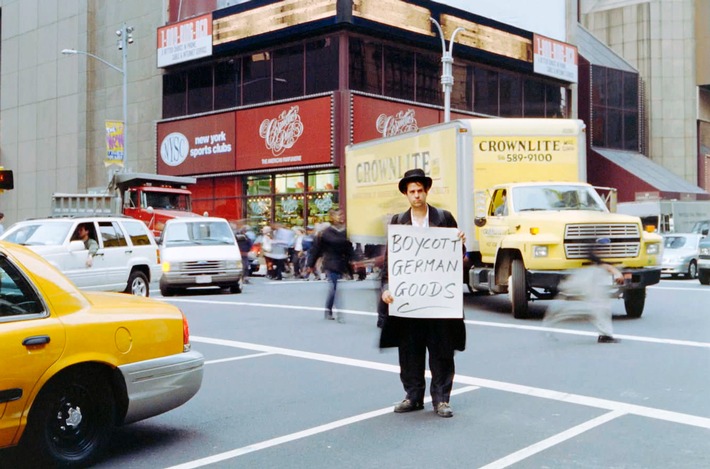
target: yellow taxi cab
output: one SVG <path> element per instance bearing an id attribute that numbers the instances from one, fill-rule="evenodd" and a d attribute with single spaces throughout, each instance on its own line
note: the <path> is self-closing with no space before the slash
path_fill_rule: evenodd
<path id="1" fill-rule="evenodd" d="M 0 448 L 15 446 L 50 467 L 61 466 L 85 466 L 95 461 L 110 438 L 114 427 L 152 417 L 180 406 L 196 394 L 202 383 L 204 359 L 200 353 L 191 349 L 188 324 L 184 314 L 175 306 L 146 298 L 119 294 L 81 291 L 59 271 L 31 250 L 15 244 L 0 242 L 0 394 Z"/>

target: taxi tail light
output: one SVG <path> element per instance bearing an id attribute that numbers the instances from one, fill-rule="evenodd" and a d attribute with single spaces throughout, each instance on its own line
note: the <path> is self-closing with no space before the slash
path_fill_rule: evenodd
<path id="1" fill-rule="evenodd" d="M 185 352 L 189 351 L 191 348 L 189 337 L 190 336 L 189 329 L 189 325 L 186 317 L 183 312 L 182 314 L 183 322 L 183 348 Z"/>
<path id="2" fill-rule="evenodd" d="M 157 261 L 158 264 L 161 264 L 160 250 L 158 249 L 156 249 L 156 253 Z"/>

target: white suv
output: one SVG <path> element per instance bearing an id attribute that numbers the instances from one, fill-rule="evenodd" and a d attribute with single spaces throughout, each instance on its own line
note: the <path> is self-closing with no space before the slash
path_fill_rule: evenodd
<path id="1" fill-rule="evenodd" d="M 160 277 L 159 249 L 153 235 L 142 221 L 126 217 L 83 217 L 81 218 L 57 218 L 35 219 L 15 223 L 1 236 L 0 240 L 25 245 L 46 259 L 76 284 L 79 288 L 96 291 L 118 291 L 148 297 L 150 281 Z M 98 248 L 89 267 L 87 261 L 89 253 L 84 243 L 77 236 L 80 226 L 87 228 L 90 237 L 98 242 Z"/>
<path id="2" fill-rule="evenodd" d="M 166 223 L 159 242 L 163 273 L 160 282 L 160 289 L 163 296 L 169 296 L 181 290 L 191 287 L 215 286 L 230 289 L 232 293 L 241 293 L 242 264 L 240 251 L 233 231 L 227 219 L 212 217 L 170 219 Z"/>

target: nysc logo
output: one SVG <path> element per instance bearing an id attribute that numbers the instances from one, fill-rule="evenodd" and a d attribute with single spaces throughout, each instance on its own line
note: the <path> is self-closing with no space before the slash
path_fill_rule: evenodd
<path id="1" fill-rule="evenodd" d="M 162 141 L 160 147 L 160 155 L 163 162 L 170 166 L 178 166 L 185 161 L 189 153 L 189 141 L 182 133 L 174 132 L 167 135 Z"/>

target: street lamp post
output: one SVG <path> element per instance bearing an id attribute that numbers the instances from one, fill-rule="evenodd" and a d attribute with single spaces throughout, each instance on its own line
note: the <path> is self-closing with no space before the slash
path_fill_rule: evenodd
<path id="1" fill-rule="evenodd" d="M 451 93 L 454 83 L 454 79 L 452 69 L 453 62 L 452 51 L 456 34 L 460 31 L 464 31 L 464 28 L 458 27 L 452 32 L 449 42 L 449 48 L 447 52 L 443 30 L 439 24 L 433 17 L 429 17 L 430 21 L 436 26 L 441 40 L 442 50 L 442 56 L 441 60 L 442 64 L 442 71 L 441 82 L 444 94 L 445 102 L 444 122 L 450 122 Z"/>
<path id="2" fill-rule="evenodd" d="M 127 119 L 128 109 L 127 102 L 127 45 L 133 43 L 132 31 L 134 31 L 133 27 L 128 26 L 124 23 L 121 29 L 116 31 L 118 38 L 117 45 L 118 49 L 122 51 L 122 67 L 119 67 L 98 56 L 88 52 L 74 49 L 64 49 L 60 52 L 65 55 L 85 55 L 99 61 L 122 74 L 122 103 L 123 125 L 123 159 L 124 169 L 127 169 L 127 136 L 128 132 Z"/>

